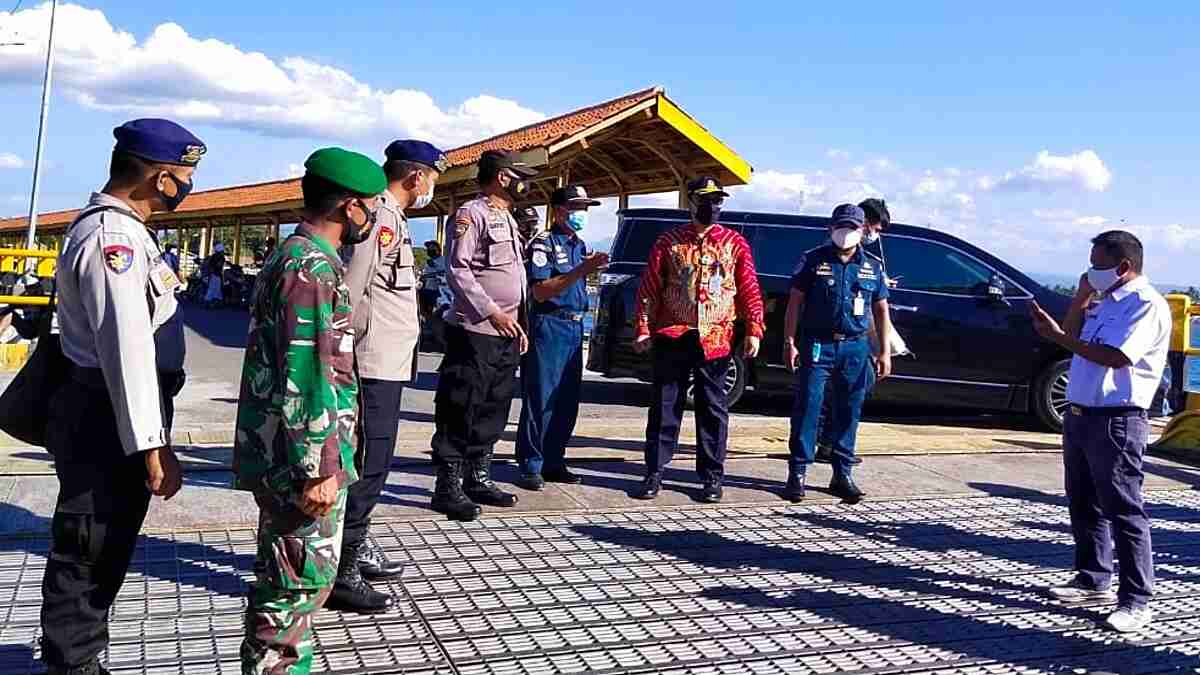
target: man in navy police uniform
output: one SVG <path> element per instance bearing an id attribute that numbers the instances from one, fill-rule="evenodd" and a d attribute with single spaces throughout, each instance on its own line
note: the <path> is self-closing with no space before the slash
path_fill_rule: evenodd
<path id="1" fill-rule="evenodd" d="M 565 447 L 573 433 L 578 414 L 583 363 L 583 320 L 589 308 L 586 281 L 589 275 L 607 266 L 608 254 L 592 253 L 578 234 L 586 227 L 588 208 L 601 203 L 589 198 L 583 186 L 571 185 L 556 190 L 551 197 L 552 228 L 533 237 L 529 245 L 528 277 L 534 302 L 530 314 L 530 349 L 521 364 L 521 379 L 524 395 L 518 430 L 517 456 L 522 472 L 518 485 L 531 490 L 542 490 L 545 481 L 574 484 L 582 481 L 568 470 L 565 460 Z"/>
<path id="2" fill-rule="evenodd" d="M 817 433 L 827 381 L 833 379 L 830 426 L 832 431 L 834 476 L 829 489 L 848 503 L 857 503 L 864 495 L 850 476 L 854 465 L 857 427 L 866 395 L 875 382 L 891 374 L 891 355 L 885 350 L 873 360 L 867 337 L 873 321 L 881 344 L 887 344 L 891 326 L 887 307 L 888 291 L 882 264 L 862 248 L 865 220 L 863 208 L 845 203 L 834 210 L 831 221 L 831 242 L 805 254 L 796 266 L 785 320 L 784 361 L 788 368 L 796 372 L 794 405 L 791 422 L 789 475 L 785 495 L 791 502 L 804 499 L 807 469 L 815 460 Z M 797 339 L 798 321 L 803 316 L 803 335 Z"/>
<path id="3" fill-rule="evenodd" d="M 163 119 L 138 119 L 117 127 L 107 185 L 93 196 L 67 232 L 56 268 L 57 312 L 62 351 L 70 363 L 70 378 L 51 399 L 46 440 L 60 485 L 51 527 L 52 542 L 42 584 L 42 656 L 50 674 L 104 675 L 99 656 L 108 645 L 108 614 L 123 584 L 153 494 L 169 499 L 179 491 L 183 475 L 171 446 L 171 399 L 183 385 L 184 342 L 175 293 L 182 285 L 146 222 L 152 212 L 174 211 L 193 189 L 192 175 L 207 147 L 184 127 Z"/>

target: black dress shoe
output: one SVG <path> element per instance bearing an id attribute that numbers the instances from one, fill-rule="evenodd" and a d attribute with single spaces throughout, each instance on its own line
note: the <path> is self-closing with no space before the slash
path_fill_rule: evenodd
<path id="1" fill-rule="evenodd" d="M 631 496 L 636 499 L 647 500 L 655 499 L 659 495 L 661 488 L 661 474 L 657 473 L 651 473 L 646 476 L 641 485 Z"/>
<path id="2" fill-rule="evenodd" d="M 784 498 L 794 503 L 802 502 L 805 498 L 806 486 L 806 474 L 798 473 L 793 473 L 789 475 L 784 493 Z"/>
<path id="3" fill-rule="evenodd" d="M 701 493 L 701 500 L 707 503 L 720 503 L 723 497 L 723 489 L 720 480 L 706 480 Z"/>
<path id="4" fill-rule="evenodd" d="M 579 476 L 570 472 L 565 466 L 560 469 L 556 469 L 543 471 L 542 477 L 544 478 L 545 482 L 576 485 L 582 483 L 583 479 Z"/>
<path id="5" fill-rule="evenodd" d="M 540 491 L 544 489 L 545 481 L 540 474 L 532 473 L 522 473 L 516 483 L 517 486 L 530 491 Z"/>
<path id="6" fill-rule="evenodd" d="M 399 577 L 403 571 L 403 563 L 390 561 L 383 552 L 370 544 L 366 538 L 358 545 L 358 555 L 357 560 L 359 569 L 363 577 L 369 581 L 383 581 Z"/>
<path id="7" fill-rule="evenodd" d="M 847 475 L 843 476 L 835 476 L 831 482 L 829 489 L 833 495 L 840 498 L 847 504 L 856 504 L 861 501 L 865 494 L 854 482 L 850 476 Z"/>
<path id="8" fill-rule="evenodd" d="M 831 445 L 823 444 L 819 444 L 815 456 L 815 460 L 819 462 L 826 463 L 832 462 L 833 454 L 833 450 Z"/>

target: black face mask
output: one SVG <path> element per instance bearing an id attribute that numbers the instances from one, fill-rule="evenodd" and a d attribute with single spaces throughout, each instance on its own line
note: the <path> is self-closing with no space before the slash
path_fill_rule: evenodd
<path id="1" fill-rule="evenodd" d="M 169 172 L 166 172 L 166 176 L 175 184 L 176 192 L 175 196 L 169 196 L 159 190 L 160 198 L 163 200 L 164 206 L 168 212 L 174 212 L 180 205 L 193 189 L 194 183 L 190 182 L 185 183 Z"/>
<path id="2" fill-rule="evenodd" d="M 719 220 L 721 210 L 721 206 L 711 202 L 704 202 L 697 205 L 695 215 L 696 220 L 699 224 L 706 225 L 711 225 L 715 223 Z"/>
<path id="3" fill-rule="evenodd" d="M 343 229 L 342 244 L 350 246 L 356 245 L 368 239 L 376 223 L 377 217 L 376 213 L 368 208 L 365 203 L 360 200 L 356 200 L 355 203 L 367 216 L 366 222 L 360 224 L 356 223 L 352 217 L 347 220 L 347 225 Z"/>
<path id="4" fill-rule="evenodd" d="M 510 176 L 510 180 L 508 185 L 505 189 L 513 201 L 517 202 L 527 197 L 530 190 L 530 184 L 525 180 Z"/>

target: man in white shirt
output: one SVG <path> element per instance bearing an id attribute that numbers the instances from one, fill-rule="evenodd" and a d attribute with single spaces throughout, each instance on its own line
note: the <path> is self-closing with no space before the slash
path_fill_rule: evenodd
<path id="1" fill-rule="evenodd" d="M 1076 576 L 1070 583 L 1049 589 L 1053 597 L 1068 602 L 1116 599 L 1117 609 L 1105 623 L 1119 632 L 1137 632 L 1149 625 L 1152 617 L 1149 603 L 1153 593 L 1153 569 L 1149 521 L 1142 502 L 1143 475 L 1142 462 L 1148 436 L 1147 412 L 1164 373 L 1172 329 L 1171 309 L 1143 275 L 1143 250 L 1141 242 L 1131 233 L 1111 230 L 1094 238 L 1090 269 L 1084 274 L 1062 327 L 1035 303 L 1031 311 L 1037 333 L 1075 354 L 1069 374 L 1068 398 L 1071 404 L 1064 418 L 1064 449 L 1065 481 L 1076 551 L 1075 562 Z M 1112 593 L 1114 538 L 1116 557 L 1120 564 L 1118 593 Z"/>

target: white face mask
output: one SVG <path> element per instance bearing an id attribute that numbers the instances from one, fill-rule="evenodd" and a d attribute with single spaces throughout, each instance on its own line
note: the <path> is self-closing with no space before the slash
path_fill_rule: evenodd
<path id="1" fill-rule="evenodd" d="M 1105 293 L 1118 283 L 1120 276 L 1118 271 L 1119 265 L 1109 269 L 1098 269 L 1093 266 L 1087 270 L 1087 277 L 1089 284 L 1095 291 L 1101 294 Z"/>
<path id="2" fill-rule="evenodd" d="M 860 229 L 840 228 L 833 230 L 831 237 L 833 243 L 841 250 L 848 250 L 856 247 L 862 240 L 862 232 Z"/>
<path id="3" fill-rule="evenodd" d="M 432 202 L 434 194 L 434 186 L 431 186 L 428 192 L 417 196 L 413 203 L 412 208 L 417 209 L 422 209 L 428 206 Z"/>

